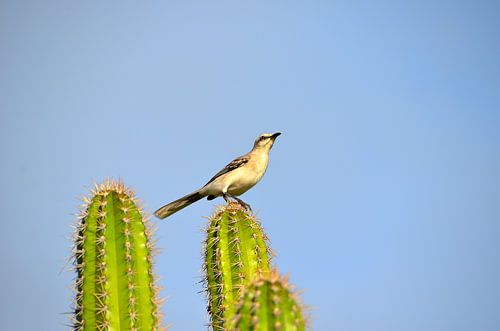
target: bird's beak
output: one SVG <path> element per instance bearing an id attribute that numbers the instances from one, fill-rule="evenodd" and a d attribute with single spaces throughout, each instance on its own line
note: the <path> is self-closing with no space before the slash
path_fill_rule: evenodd
<path id="1" fill-rule="evenodd" d="M 272 135 L 273 140 L 275 140 L 280 134 L 281 136 L 281 132 L 277 132 Z"/>

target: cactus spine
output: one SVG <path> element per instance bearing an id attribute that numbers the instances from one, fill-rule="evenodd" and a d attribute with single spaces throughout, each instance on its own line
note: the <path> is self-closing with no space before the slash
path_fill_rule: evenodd
<path id="1" fill-rule="evenodd" d="M 269 331 L 273 330 L 286 331 L 301 331 L 305 330 L 305 320 L 303 316 L 302 309 L 298 299 L 292 291 L 287 279 L 278 277 L 278 272 L 274 271 L 268 275 L 257 279 L 246 289 L 243 297 L 239 304 L 238 312 L 230 330 L 237 331 Z"/>
<path id="2" fill-rule="evenodd" d="M 234 318 L 236 311 L 236 305 L 242 295 L 245 286 L 260 274 L 268 274 L 271 254 L 267 247 L 267 238 L 255 217 L 236 203 L 231 203 L 217 211 L 209 220 L 204 254 L 205 260 L 204 268 L 206 273 L 205 283 L 208 296 L 208 310 L 214 330 L 226 330 L 228 322 Z"/>
<path id="3" fill-rule="evenodd" d="M 75 285 L 76 293 L 73 321 L 74 329 L 79 331 L 96 330 L 160 330 L 160 307 L 159 309 L 158 288 L 154 284 L 154 277 L 152 269 L 152 254 L 154 250 L 150 237 L 151 233 L 149 224 L 138 207 L 132 191 L 124 187 L 123 183 L 108 182 L 95 187 L 90 198 L 86 198 L 76 229 L 74 247 L 74 258 L 77 274 Z"/>

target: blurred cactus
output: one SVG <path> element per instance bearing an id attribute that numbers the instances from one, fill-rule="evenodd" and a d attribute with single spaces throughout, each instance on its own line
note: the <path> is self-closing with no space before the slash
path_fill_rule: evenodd
<path id="1" fill-rule="evenodd" d="M 213 330 L 227 330 L 227 322 L 234 318 L 236 311 L 236 305 L 242 296 L 245 286 L 258 276 L 269 274 L 271 253 L 266 244 L 268 240 L 259 223 L 253 215 L 236 203 L 230 203 L 221 208 L 209 219 L 209 223 L 206 230 L 207 234 L 204 253 L 205 284 L 208 295 L 208 310 Z"/>
<path id="2" fill-rule="evenodd" d="M 291 287 L 286 278 L 280 278 L 277 272 L 273 271 L 267 276 L 261 277 L 255 280 L 246 288 L 245 293 L 239 304 L 236 316 L 229 329 L 235 331 L 269 331 L 273 330 L 286 331 L 301 331 L 305 330 L 305 321 L 302 308 L 296 295 L 291 291 Z"/>
<path id="3" fill-rule="evenodd" d="M 120 183 L 109 181 L 95 187 L 90 198 L 86 198 L 76 229 L 74 243 L 74 263 L 76 267 L 77 275 L 75 284 L 76 296 L 73 319 L 74 330 L 82 331 L 93 330 L 160 330 L 161 316 L 160 301 L 158 297 L 158 289 L 155 285 L 152 264 L 153 244 L 151 240 L 151 229 L 147 219 L 143 217 L 141 209 L 137 205 L 133 192 Z"/>

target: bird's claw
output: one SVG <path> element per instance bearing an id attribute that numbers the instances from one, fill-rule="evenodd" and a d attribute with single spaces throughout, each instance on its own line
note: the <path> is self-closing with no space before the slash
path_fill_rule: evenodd
<path id="1" fill-rule="evenodd" d="M 238 198 L 234 197 L 233 197 L 238 203 L 248 211 L 252 211 L 252 209 L 250 205 L 246 203 L 242 200 Z"/>
<path id="2" fill-rule="evenodd" d="M 234 201 L 231 201 L 231 199 L 234 199 L 237 203 L 248 211 L 252 211 L 252 209 L 250 205 L 246 203 L 242 200 L 234 196 L 230 196 L 227 194 L 223 194 L 223 197 L 225 201 L 229 204 L 230 204 Z"/>

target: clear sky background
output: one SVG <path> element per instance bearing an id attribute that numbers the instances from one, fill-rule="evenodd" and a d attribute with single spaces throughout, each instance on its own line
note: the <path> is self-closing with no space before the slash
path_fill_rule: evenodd
<path id="1" fill-rule="evenodd" d="M 275 261 L 282 273 L 288 273 L 311 309 L 312 329 L 322 331 L 496 331 L 500 329 L 500 7 L 499 1 L 194 1 L 1 1 L 0 6 L 0 191 L 1 195 L 0 240 L 0 329 L 5 330 L 64 330 L 72 296 L 69 290 L 74 274 L 62 269 L 70 253 L 69 228 L 81 196 L 94 182 L 110 177 L 121 178 L 134 189 L 150 211 L 201 186 L 226 163 L 249 150 L 255 137 L 262 132 L 283 131 L 272 151 L 269 169 L 262 182 L 242 197 L 256 210 L 277 254 Z M 202 228 L 218 200 L 200 202 L 158 224 L 158 245 L 162 250 L 156 266 L 164 288 L 166 321 L 175 330 L 204 330 L 207 319 L 200 281 Z"/>

